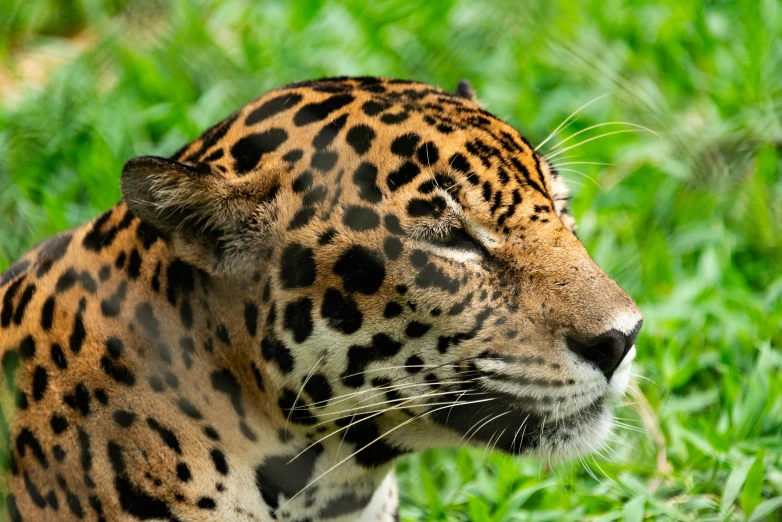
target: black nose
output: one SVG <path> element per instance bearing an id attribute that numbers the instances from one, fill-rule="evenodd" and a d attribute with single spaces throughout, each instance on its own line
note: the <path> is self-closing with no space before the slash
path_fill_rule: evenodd
<path id="1" fill-rule="evenodd" d="M 625 334 L 616 329 L 610 330 L 594 338 L 583 340 L 577 340 L 570 336 L 566 338 L 567 347 L 572 351 L 599 368 L 605 376 L 609 380 L 634 343 L 642 325 L 640 320 L 629 334 Z"/>

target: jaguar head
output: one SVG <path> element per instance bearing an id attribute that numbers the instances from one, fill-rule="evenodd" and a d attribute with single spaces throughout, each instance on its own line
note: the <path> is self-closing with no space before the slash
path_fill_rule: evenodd
<path id="1" fill-rule="evenodd" d="M 260 344 L 248 347 L 248 356 L 258 358 L 288 428 L 320 438 L 340 434 L 354 443 L 364 466 L 377 466 L 404 452 L 470 443 L 506 451 L 569 458 L 596 450 L 611 429 L 611 404 L 627 387 L 642 315 L 628 295 L 596 265 L 575 235 L 563 180 L 514 128 L 483 110 L 463 87 L 454 95 L 424 84 L 374 79 L 333 79 L 292 85 L 269 93 L 241 109 L 169 160 L 145 157 L 129 161 L 123 173 L 123 194 L 134 212 L 170 236 L 175 253 L 234 286 L 236 300 L 257 302 L 265 318 Z"/>

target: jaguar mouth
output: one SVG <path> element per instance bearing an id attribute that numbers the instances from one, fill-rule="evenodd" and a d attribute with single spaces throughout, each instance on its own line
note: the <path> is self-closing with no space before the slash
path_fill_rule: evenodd
<path id="1" fill-rule="evenodd" d="M 466 402 L 453 408 L 438 409 L 432 413 L 432 420 L 436 423 L 462 434 L 462 445 L 480 446 L 517 455 L 537 455 L 553 461 L 573 459 L 591 453 L 599 448 L 609 434 L 611 422 L 611 408 L 601 396 L 578 411 L 568 415 L 547 414 L 525 407 L 518 396 L 506 393 L 489 391 L 483 393 L 480 401 Z"/>
<path id="2" fill-rule="evenodd" d="M 552 461 L 580 458 L 600 449 L 610 434 L 613 423 L 613 405 L 623 396 L 629 384 L 632 362 L 635 356 L 635 346 L 631 347 L 609 379 L 590 365 L 577 361 L 559 376 L 534 374 L 527 365 L 514 364 L 514 360 L 500 360 L 496 357 L 475 361 L 471 366 L 471 373 L 479 376 L 470 386 L 471 395 L 480 398 L 474 401 L 458 401 L 454 407 L 432 410 L 433 421 L 452 430 L 461 435 L 461 445 L 476 445 L 499 450 L 512 454 L 536 455 Z"/>

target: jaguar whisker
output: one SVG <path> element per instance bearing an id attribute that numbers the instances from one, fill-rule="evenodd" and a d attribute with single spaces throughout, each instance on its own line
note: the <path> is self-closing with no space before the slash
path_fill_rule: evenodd
<path id="1" fill-rule="evenodd" d="M 474 382 L 474 379 L 464 381 L 452 381 L 445 383 L 449 385 L 468 384 Z M 395 388 L 383 389 L 383 395 L 385 395 L 387 391 L 395 391 L 401 389 L 406 389 L 399 387 L 393 387 Z M 434 395 L 450 393 L 457 393 L 462 390 L 448 390 L 450 391 L 440 392 Z M 377 396 L 376 395 L 371 397 L 366 398 L 359 401 L 355 404 L 361 404 Z M 428 382 L 424 381 L 418 385 L 432 385 Z"/>
<path id="2" fill-rule="evenodd" d="M 480 355 L 465 357 L 437 365 L 427 366 L 426 369 L 436 369 L 480 358 Z M 345 378 L 363 375 L 370 372 L 375 371 L 374 369 L 364 370 L 364 371 L 344 376 Z M 415 372 L 410 375 L 398 378 L 389 382 L 394 382 L 412 377 L 424 370 L 420 370 L 419 372 Z M 407 366 L 399 366 L 396 368 L 404 368 L 409 367 Z M 409 366 L 410 367 L 417 367 L 415 366 Z"/>
<path id="3" fill-rule="evenodd" d="M 387 409 L 369 411 L 365 412 L 357 412 L 352 415 L 346 415 L 341 417 L 337 419 L 333 419 L 329 421 L 313 425 L 313 427 L 321 425 L 335 422 L 341 419 L 344 419 L 350 417 L 354 417 L 360 413 L 361 415 L 365 415 L 377 413 L 386 413 L 391 410 Z M 444 402 L 440 402 L 417 404 L 413 404 L 407 405 L 403 408 L 406 409 L 428 407 L 446 405 L 453 405 L 457 404 L 456 401 L 448 401 Z"/>
<path id="4" fill-rule="evenodd" d="M 590 180 L 593 183 L 601 190 L 603 190 L 601 185 L 593 178 L 582 172 L 574 169 L 565 168 L 561 168 L 557 170 L 559 170 L 565 172 L 569 172 L 578 174 L 585 178 Z"/>
<path id="5" fill-rule="evenodd" d="M 495 416 L 487 421 L 484 422 L 475 429 L 470 437 L 466 440 L 465 444 L 469 444 L 472 437 L 486 425 L 512 412 L 509 410 Z M 473 429 L 471 428 L 464 434 L 466 435 Z M 464 436 L 460 442 L 459 447 L 461 447 Z"/>
<path id="6" fill-rule="evenodd" d="M 511 449 L 514 447 L 516 438 L 517 438 L 520 431 L 522 432 L 521 438 L 519 441 L 519 451 L 523 446 L 523 440 L 526 430 L 526 424 L 531 414 L 528 414 L 519 426 L 515 433 L 510 447 Z M 523 427 L 523 432 L 522 430 Z"/>
<path id="7" fill-rule="evenodd" d="M 634 373 L 630 373 L 631 377 L 645 380 L 651 383 L 652 384 L 657 385 L 656 381 L 650 378 L 640 374 Z M 634 388 L 631 388 L 630 391 L 633 392 Z"/>
<path id="8" fill-rule="evenodd" d="M 422 372 L 422 371 L 436 369 L 460 363 L 476 357 L 470 357 L 435 365 L 406 365 L 392 366 L 377 368 L 373 368 L 352 374 L 345 375 L 344 378 L 354 377 L 387 370 L 401 369 L 420 368 L 420 370 L 413 372 L 408 376 L 395 379 L 395 381 L 410 377 Z"/>
<path id="9" fill-rule="evenodd" d="M 560 166 L 572 165 L 590 165 L 611 166 L 615 166 L 615 163 L 598 162 L 586 161 L 573 161 L 569 162 L 565 162 L 554 164 L 549 165 L 557 170 Z"/>
<path id="10" fill-rule="evenodd" d="M 534 150 L 537 151 L 550 140 L 554 137 L 567 125 L 571 122 L 576 115 L 594 103 L 608 96 L 608 92 L 591 100 L 580 107 L 573 112 L 554 129 L 543 141 L 536 146 Z"/>
<path id="11" fill-rule="evenodd" d="M 302 392 L 314 373 L 317 368 L 320 364 L 324 358 L 324 356 L 321 356 L 312 368 L 303 382 L 299 390 L 287 416 L 285 425 L 284 430 L 285 435 L 287 436 L 290 419 Z"/>
<path id="12" fill-rule="evenodd" d="M 553 154 L 545 156 L 548 161 L 558 156 L 562 153 L 575 148 L 583 145 L 590 142 L 610 136 L 619 134 L 628 133 L 637 133 L 646 132 L 641 130 L 635 129 L 624 129 L 622 130 L 614 131 L 602 134 L 592 137 L 570 146 L 555 152 Z"/>
<path id="13" fill-rule="evenodd" d="M 344 431 L 355 425 L 378 416 L 389 411 L 397 410 L 405 406 L 406 402 L 410 402 L 414 399 L 408 399 L 407 401 L 395 406 L 386 409 L 374 414 L 362 418 L 358 420 L 353 421 L 347 425 L 336 430 L 324 436 L 303 449 L 303 450 L 290 459 L 287 463 L 288 465 L 304 453 L 319 443 L 327 439 L 336 434 Z M 354 413 L 353 417 L 355 417 Z"/>
<path id="14" fill-rule="evenodd" d="M 609 481 L 612 485 L 616 486 L 617 484 L 603 469 L 594 457 L 595 456 L 591 456 L 592 463 L 595 465 L 602 474 L 605 479 Z"/>
<path id="15" fill-rule="evenodd" d="M 587 464 L 585 460 L 582 456 L 578 457 L 585 471 L 596 481 L 600 484 L 603 485 L 602 481 L 599 479 L 593 471 Z"/>
<path id="16" fill-rule="evenodd" d="M 469 391 L 465 389 L 459 397 L 457 397 L 456 402 L 458 402 L 461 398 L 463 396 Z M 446 417 L 446 424 L 447 424 L 450 418 L 450 415 L 452 411 L 452 408 L 448 413 Z"/>
<path id="17" fill-rule="evenodd" d="M 555 152 L 565 143 L 571 140 L 577 136 L 593 129 L 611 125 L 623 125 L 640 129 L 649 132 L 657 137 L 661 137 L 660 134 L 644 126 L 638 124 L 627 122 L 605 122 L 590 126 L 575 133 L 567 138 L 566 138 L 550 148 L 550 152 Z"/>
<path id="18" fill-rule="evenodd" d="M 383 403 L 367 405 L 366 406 L 345 410 L 338 413 L 349 413 L 339 417 L 325 420 L 313 425 L 315 427 L 327 424 L 331 424 L 343 419 L 350 417 L 354 418 L 359 414 L 363 416 L 376 413 L 385 413 L 393 410 L 431 405 L 430 403 L 418 404 L 413 404 L 407 405 L 406 403 L 429 396 L 435 396 L 428 394 L 422 394 L 420 395 L 401 399 L 402 404 L 393 407 L 371 411 L 359 411 L 364 408 L 370 408 L 385 404 L 389 404 L 391 401 L 384 401 Z M 489 392 L 477 392 L 466 394 L 470 397 L 487 394 Z M 395 401 L 400 402 L 397 398 Z M 456 401 L 449 401 L 449 403 Z"/>
<path id="19" fill-rule="evenodd" d="M 615 419 L 613 423 L 614 425 L 630 431 L 633 431 L 638 433 L 647 434 L 647 430 L 619 421 Z"/>
<path id="20" fill-rule="evenodd" d="M 376 438 L 360 448 L 334 465 L 314 479 L 279 507 L 276 511 L 280 510 L 323 477 L 338 467 L 352 458 L 357 454 L 385 437 L 391 433 L 424 416 L 446 408 L 447 407 L 453 407 L 450 405 L 434 409 L 420 414 L 388 430 Z M 460 404 L 458 405 L 468 405 L 495 400 L 494 398 L 479 400 Z"/>
<path id="21" fill-rule="evenodd" d="M 400 402 L 410 399 L 417 399 L 429 396 L 432 397 L 460 393 L 461 389 L 456 391 L 444 392 L 430 395 L 424 394 L 416 396 L 393 399 L 377 403 L 367 404 L 336 412 L 332 412 L 321 414 L 321 416 L 331 416 L 355 412 L 362 409 L 376 407 L 391 403 Z M 470 396 L 483 395 L 489 394 L 486 392 L 477 392 L 470 394 Z M 313 425 L 316 426 L 334 421 L 330 420 Z M 413 405 L 416 406 L 423 406 L 428 404 L 423 404 L 421 405 Z"/>
<path id="22" fill-rule="evenodd" d="M 328 406 L 338 404 L 357 396 L 366 394 L 372 392 L 380 392 L 384 393 L 390 391 L 423 386 L 431 386 L 431 383 L 427 381 L 416 381 L 418 382 L 396 384 L 392 386 L 386 385 L 378 386 L 371 388 L 338 396 L 329 400 L 319 401 L 310 405 L 303 405 L 296 408 L 300 410 L 308 410 L 315 406 L 315 409 L 322 409 Z M 469 380 L 459 381 L 452 381 L 449 379 L 461 379 L 465 376 L 462 374 L 450 377 L 446 377 L 440 380 L 440 384 L 468 384 L 475 381 L 478 378 L 473 378 Z"/>
<path id="23" fill-rule="evenodd" d="M 496 446 L 500 439 L 504 434 L 507 430 L 507 427 L 505 427 L 500 434 L 499 434 L 494 442 L 490 451 L 490 454 L 494 452 Z M 485 449 L 484 454 L 487 453 Z M 482 457 L 482 462 L 483 460 L 483 455 Z"/>

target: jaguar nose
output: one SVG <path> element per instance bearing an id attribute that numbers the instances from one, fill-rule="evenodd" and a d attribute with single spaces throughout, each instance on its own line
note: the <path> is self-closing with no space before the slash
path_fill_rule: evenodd
<path id="1" fill-rule="evenodd" d="M 639 320 L 633 329 L 628 334 L 614 328 L 595 337 L 587 339 L 577 339 L 571 336 L 566 337 L 566 344 L 569 350 L 575 353 L 601 370 L 609 382 L 614 373 L 633 345 L 640 330 L 643 321 Z"/>

